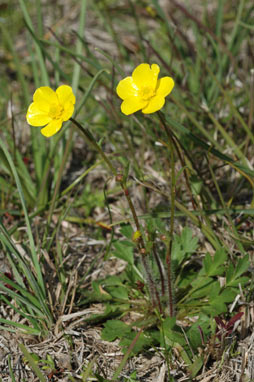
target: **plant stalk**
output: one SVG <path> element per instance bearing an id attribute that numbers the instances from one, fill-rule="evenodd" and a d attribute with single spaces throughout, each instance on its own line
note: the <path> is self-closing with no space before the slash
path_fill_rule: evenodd
<path id="1" fill-rule="evenodd" d="M 173 292 L 172 269 L 172 263 L 171 259 L 172 253 L 172 246 L 174 230 L 174 224 L 175 202 L 175 188 L 176 184 L 175 171 L 175 164 L 174 147 L 172 137 L 169 129 L 167 125 L 161 112 L 158 112 L 158 115 L 161 122 L 167 135 L 168 139 L 170 152 L 171 168 L 171 201 L 170 224 L 170 231 L 169 240 L 167 248 L 166 259 L 167 273 L 168 293 L 169 315 L 171 317 L 173 317 L 175 312 L 174 311 Z"/>
<path id="2" fill-rule="evenodd" d="M 155 285 L 149 265 L 147 261 L 147 255 L 145 247 L 145 242 L 142 235 L 142 232 L 138 217 L 134 206 L 130 197 L 129 192 L 124 179 L 122 175 L 118 173 L 111 161 L 105 154 L 102 149 L 97 143 L 88 129 L 84 128 L 80 123 L 73 118 L 70 118 L 71 122 L 80 130 L 85 137 L 87 142 L 99 153 L 116 179 L 119 183 L 122 189 L 127 201 L 132 214 L 133 218 L 136 228 L 140 233 L 139 241 L 137 246 L 140 254 L 141 254 L 141 259 L 146 273 L 150 294 L 151 294 L 152 304 L 155 307 L 157 304 L 161 312 L 161 306 L 160 301 L 159 294 Z"/>

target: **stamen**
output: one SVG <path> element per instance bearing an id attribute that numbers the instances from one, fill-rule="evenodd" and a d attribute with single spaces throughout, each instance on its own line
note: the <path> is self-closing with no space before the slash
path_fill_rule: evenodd
<path id="1" fill-rule="evenodd" d="M 151 98 L 155 95 L 155 92 L 152 87 L 148 86 L 143 86 L 145 87 L 142 87 L 140 91 L 140 95 L 143 100 L 147 100 Z"/>
<path id="2" fill-rule="evenodd" d="M 51 105 L 49 112 L 49 117 L 53 119 L 60 119 L 60 118 L 63 113 L 64 109 L 61 105 L 57 104 L 52 104 L 54 105 Z"/>

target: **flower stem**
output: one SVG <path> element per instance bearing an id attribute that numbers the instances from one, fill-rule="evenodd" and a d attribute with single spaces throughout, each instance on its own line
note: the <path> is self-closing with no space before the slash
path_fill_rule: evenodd
<path id="1" fill-rule="evenodd" d="M 80 123 L 73 118 L 70 118 L 71 122 L 82 132 L 86 139 L 99 153 L 102 157 L 108 166 L 112 173 L 116 176 L 117 174 L 117 172 L 111 162 L 105 154 L 101 148 L 97 143 L 88 129 L 84 128 Z"/>
<path id="2" fill-rule="evenodd" d="M 73 118 L 69 118 L 72 122 L 82 133 L 85 137 L 88 143 L 92 145 L 95 149 L 101 156 L 116 179 L 119 183 L 122 189 L 127 201 L 132 214 L 135 225 L 137 230 L 141 234 L 139 242 L 137 247 L 141 256 L 143 266 L 146 273 L 147 279 L 148 284 L 151 295 L 152 302 L 153 306 L 156 306 L 156 298 L 157 300 L 157 304 L 161 312 L 160 300 L 158 292 L 155 284 L 153 280 L 149 265 L 147 261 L 147 254 L 145 248 L 145 243 L 143 238 L 140 224 L 136 213 L 135 208 L 130 197 L 128 189 L 125 182 L 124 177 L 120 174 L 118 172 L 110 160 L 103 151 L 101 147 L 99 146 L 94 138 L 88 129 L 84 128 L 80 123 Z"/>
<path id="3" fill-rule="evenodd" d="M 171 169 L 171 202 L 170 225 L 170 233 L 166 256 L 167 274 L 168 289 L 168 293 L 169 313 L 170 317 L 173 317 L 175 312 L 174 311 L 173 292 L 172 269 L 172 263 L 171 259 L 172 253 L 172 245 L 174 229 L 174 224 L 175 202 L 175 188 L 176 184 L 175 173 L 175 164 L 174 147 L 172 138 L 170 130 L 165 122 L 164 117 L 160 111 L 158 113 L 159 118 L 163 126 L 168 138 L 169 147 L 170 151 Z"/>

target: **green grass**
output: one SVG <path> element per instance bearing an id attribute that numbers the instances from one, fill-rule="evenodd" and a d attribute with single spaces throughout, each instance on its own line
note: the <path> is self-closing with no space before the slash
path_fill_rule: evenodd
<path id="1" fill-rule="evenodd" d="M 81 323 L 100 328 L 102 339 L 110 342 L 118 339 L 124 355 L 120 363 L 108 372 L 100 370 L 97 354 L 78 370 L 81 380 L 116 381 L 123 374 L 123 380 L 138 381 L 140 376 L 133 373 L 126 377 L 128 359 L 139 354 L 144 357 L 149 348 L 161 355 L 167 366 L 167 381 L 175 380 L 170 373 L 177 356 L 190 380 L 219 362 L 223 365 L 225 351 L 234 359 L 242 332 L 233 331 L 234 340 L 230 345 L 226 339 L 235 322 L 240 322 L 238 294 L 243 304 L 249 304 L 253 291 L 252 262 L 251 251 L 253 247 L 252 216 L 254 212 L 253 127 L 253 83 L 252 64 L 254 7 L 251 0 L 231 1 L 223 0 L 214 1 L 211 8 L 204 2 L 194 2 L 191 10 L 186 2 L 172 2 L 167 12 L 157 1 L 86 1 L 66 3 L 66 8 L 38 0 L 33 3 L 20 0 L 17 5 L 13 2 L 0 9 L 0 27 L 2 34 L 2 59 L 5 70 L 0 79 L 2 91 L 0 95 L 0 231 L 1 249 L 7 258 L 8 272 L 0 272 L 1 304 L 16 313 L 9 318 L 0 318 L 0 330 L 32 335 L 38 343 L 48 338 L 50 333 L 65 335 L 63 317 L 89 308 L 95 304 L 103 304 L 104 312 L 85 317 Z M 119 81 L 134 70 L 141 62 L 156 63 L 162 68 L 160 75 L 173 77 L 176 85 L 159 114 L 143 115 L 140 111 L 130 116 L 123 116 L 115 89 Z M 66 122 L 60 132 L 50 139 L 43 138 L 38 127 L 29 127 L 25 119 L 26 112 L 36 88 L 47 85 L 55 89 L 62 83 L 71 85 L 76 96 L 75 121 Z M 78 252 L 72 240 L 74 236 L 103 244 L 100 248 L 87 244 L 87 250 L 94 252 L 83 273 L 73 259 Z M 19 340 L 21 349 L 35 375 L 43 381 L 50 368 L 44 358 L 35 359 Z M 98 277 L 93 276 L 105 267 L 110 258 L 125 260 L 125 269 Z M 16 377 L 9 361 L 12 380 Z M 220 328 L 222 317 L 228 324 Z"/>

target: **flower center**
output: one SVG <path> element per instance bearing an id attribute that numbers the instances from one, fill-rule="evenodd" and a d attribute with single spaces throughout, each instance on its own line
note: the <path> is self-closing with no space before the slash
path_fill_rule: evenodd
<path id="1" fill-rule="evenodd" d="M 140 89 L 140 95 L 143 100 L 147 100 L 151 98 L 155 95 L 155 92 L 152 87 L 148 86 L 145 86 Z"/>
<path id="2" fill-rule="evenodd" d="M 55 119 L 60 119 L 63 113 L 64 109 L 60 104 L 54 104 L 50 106 L 50 109 L 48 114 L 50 118 Z"/>

